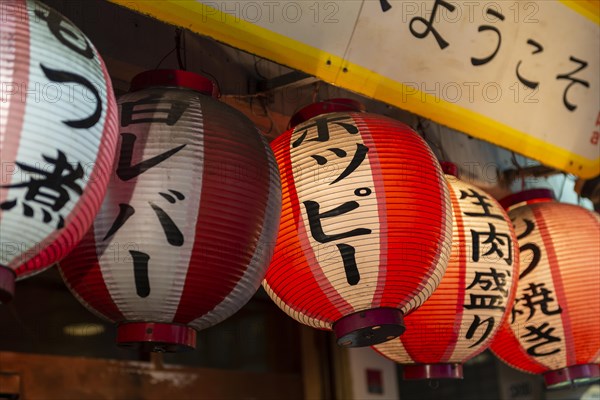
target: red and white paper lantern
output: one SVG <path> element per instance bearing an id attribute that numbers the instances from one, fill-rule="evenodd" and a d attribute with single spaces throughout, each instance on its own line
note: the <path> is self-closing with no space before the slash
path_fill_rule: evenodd
<path id="1" fill-rule="evenodd" d="M 307 120 L 278 137 L 272 144 L 282 177 L 283 207 L 280 229 L 274 256 L 263 285 L 273 300 L 287 313 L 298 321 L 316 328 L 334 330 L 340 345 L 352 347 L 372 345 L 398 336 L 405 330 L 401 319 L 428 298 L 437 286 L 446 268 L 450 252 L 452 221 L 449 194 L 440 166 L 425 142 L 405 124 L 382 116 L 352 111 L 359 108 L 348 101 L 332 100 L 307 107 L 299 113 Z"/>
<path id="2" fill-rule="evenodd" d="M 390 360 L 403 364 L 404 379 L 423 379 L 462 378 L 462 364 L 486 349 L 501 325 L 509 314 L 515 295 L 519 261 L 518 247 L 512 224 L 501 205 L 484 191 L 457 178 L 455 164 L 443 163 L 453 205 L 453 231 L 452 252 L 447 270 L 439 286 L 430 298 L 418 309 L 405 319 L 407 333 L 401 337 L 373 347 Z"/>
<path id="3" fill-rule="evenodd" d="M 582 383 L 600 378 L 600 257 L 600 215 L 578 206 L 555 202 L 551 190 L 535 189 L 513 195 L 501 201 L 509 210 L 509 216 L 514 222 L 521 253 L 521 266 L 516 298 L 510 317 L 502 327 L 491 346 L 497 356 L 512 367 L 531 373 L 544 375 L 547 386 L 552 387 Z"/>
<path id="4" fill-rule="evenodd" d="M 8 301 L 13 295 L 15 278 L 21 279 L 43 270 L 62 258 L 75 246 L 90 226 L 104 196 L 114 155 L 118 133 L 116 104 L 109 77 L 100 55 L 82 32 L 61 14 L 37 1 L 14 0 L 2 2 L 0 29 L 0 82 L 2 86 L 0 102 L 0 302 Z"/>
<path id="5" fill-rule="evenodd" d="M 120 120 L 120 141 L 114 171 L 105 200 L 92 228 L 81 243 L 59 266 L 66 283 L 83 304 L 100 316 L 119 323 L 117 341 L 121 345 L 139 344 L 152 350 L 171 351 L 195 347 L 196 331 L 216 324 L 233 314 L 246 303 L 259 287 L 271 257 L 279 220 L 281 203 L 280 181 L 276 163 L 268 144 L 247 118 L 232 108 L 213 99 L 210 95 L 214 92 L 212 81 L 186 71 L 158 70 L 140 74 L 132 81 L 132 92 L 119 98 Z"/>

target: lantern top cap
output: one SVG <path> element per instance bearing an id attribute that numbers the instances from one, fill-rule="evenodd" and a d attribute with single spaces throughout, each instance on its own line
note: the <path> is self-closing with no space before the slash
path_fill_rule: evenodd
<path id="1" fill-rule="evenodd" d="M 344 98 L 334 98 L 310 104 L 302 108 L 293 115 L 290 120 L 290 127 L 292 128 L 314 117 L 324 114 L 336 112 L 350 111 L 359 112 L 364 112 L 365 108 L 363 104 L 355 100 Z"/>
<path id="2" fill-rule="evenodd" d="M 553 191 L 550 189 L 537 189 L 533 189 L 527 190 L 512 194 L 504 198 L 499 201 L 504 208 L 508 210 L 513 206 L 520 203 L 531 203 L 552 201 L 556 200 Z"/>
<path id="3" fill-rule="evenodd" d="M 209 79 L 201 75 L 192 72 L 180 70 L 159 69 L 157 70 L 151 70 L 140 73 L 132 79 L 130 91 L 133 92 L 152 87 L 178 87 L 190 89 L 209 96 L 217 97 L 217 89 L 213 82 Z"/>
<path id="4" fill-rule="evenodd" d="M 457 178 L 459 178 L 459 172 L 458 167 L 455 163 L 446 161 L 444 161 L 440 163 L 440 164 L 444 173 L 444 174 L 453 176 Z"/>

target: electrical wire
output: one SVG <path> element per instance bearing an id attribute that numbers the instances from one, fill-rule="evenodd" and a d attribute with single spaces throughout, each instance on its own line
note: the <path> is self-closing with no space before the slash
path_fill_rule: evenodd
<path id="1" fill-rule="evenodd" d="M 165 56 L 161 58 L 157 65 L 156 65 L 154 69 L 158 69 L 164 60 L 176 50 L 175 48 L 171 50 L 165 55 Z"/>

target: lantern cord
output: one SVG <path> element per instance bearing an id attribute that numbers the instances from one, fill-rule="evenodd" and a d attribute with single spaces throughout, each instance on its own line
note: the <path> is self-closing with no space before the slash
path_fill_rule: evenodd
<path id="1" fill-rule="evenodd" d="M 269 134 L 273 131 L 275 123 L 269 112 L 268 108 L 265 102 L 265 100 L 266 100 L 264 96 L 258 96 L 256 97 L 250 97 L 250 109 L 253 115 L 261 117 L 266 117 L 270 120 L 270 125 L 268 131 L 264 134 Z M 263 115 L 257 114 L 254 109 L 254 99 L 257 98 L 262 107 L 263 111 Z"/>
<path id="2" fill-rule="evenodd" d="M 321 85 L 321 81 L 317 81 L 315 84 L 315 87 L 312 95 L 311 102 L 312 103 L 318 102 L 317 101 Z"/>
<path id="3" fill-rule="evenodd" d="M 158 69 L 164 60 L 175 51 L 175 49 L 171 49 L 166 55 L 162 57 L 155 67 L 154 70 Z"/>
<path id="4" fill-rule="evenodd" d="M 263 75 L 259 70 L 258 65 L 260 61 L 264 61 L 262 60 L 264 59 L 258 58 L 254 55 L 254 61 L 255 59 L 254 65 L 254 69 L 256 74 L 259 78 L 263 80 L 267 80 L 266 76 Z"/>
<path id="5" fill-rule="evenodd" d="M 187 68 L 187 52 L 185 46 L 185 32 L 181 29 L 177 27 L 175 37 L 175 46 L 178 64 L 179 68 L 185 71 Z M 185 59 L 186 60 L 182 59 L 182 47 L 183 51 Z"/>

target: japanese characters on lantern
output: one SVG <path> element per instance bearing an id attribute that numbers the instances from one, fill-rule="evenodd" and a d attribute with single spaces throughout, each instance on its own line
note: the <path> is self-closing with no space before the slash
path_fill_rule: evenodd
<path id="1" fill-rule="evenodd" d="M 133 91 L 119 98 L 120 114 L 120 141 L 112 178 L 106 198 L 93 226 L 80 245 L 59 265 L 65 281 L 79 299 L 93 311 L 119 324 L 117 341 L 122 345 L 139 344 L 153 350 L 175 351 L 195 347 L 195 331 L 214 325 L 231 315 L 244 305 L 259 287 L 272 253 L 280 215 L 281 194 L 278 170 L 270 148 L 249 120 L 235 110 L 211 98 L 212 83 L 207 79 L 186 71 L 156 70 L 138 75 L 132 83 Z"/>
<path id="2" fill-rule="evenodd" d="M 439 165 L 424 142 L 404 124 L 376 115 L 353 112 L 334 112 L 317 115 L 279 137 L 272 145 L 281 171 L 283 183 L 283 211 L 275 254 L 263 285 L 275 302 L 296 320 L 313 327 L 334 330 L 340 344 L 346 346 L 366 346 L 396 337 L 403 332 L 402 317 L 424 301 L 438 284 L 446 267 L 450 251 L 451 213 L 448 193 Z M 347 103 L 322 102 L 323 110 L 335 111 L 335 106 L 347 111 Z"/>
<path id="3" fill-rule="evenodd" d="M 548 387 L 581 382 L 600 377 L 598 365 L 600 361 L 600 270 L 600 217 L 595 213 L 578 206 L 554 202 L 552 192 L 545 190 L 532 190 L 513 195 L 504 201 L 507 207 L 515 205 L 509 212 L 517 234 L 521 256 L 518 288 L 511 315 L 492 344 L 492 349 L 503 361 L 516 368 L 532 373 L 543 373 Z"/>
<path id="4" fill-rule="evenodd" d="M 566 58 L 567 50 L 563 64 L 570 65 L 562 70 L 557 70 L 554 81 L 566 81 L 560 100 L 567 111 L 574 112 L 578 109 L 573 89 L 579 87 L 579 90 L 589 90 L 591 84 L 585 76 L 585 71 L 589 64 L 586 54 L 569 55 L 567 63 Z M 408 29 L 414 38 L 419 39 L 432 40 L 427 38 L 431 36 L 442 52 L 452 44 L 444 38 L 444 33 L 438 30 L 435 25 L 439 18 L 438 12 L 442 10 L 456 18 L 461 18 L 461 10 L 456 10 L 456 5 L 443 0 L 434 0 L 429 17 L 415 16 L 411 18 L 408 24 Z M 489 5 L 485 5 L 485 15 L 484 20 L 488 23 L 477 26 L 477 32 L 482 36 L 489 32 L 494 38 L 495 45 L 490 46 L 490 50 L 482 56 L 470 56 L 470 63 L 472 67 L 481 67 L 493 61 L 501 50 L 502 44 L 502 23 L 507 17 L 502 10 L 497 7 L 497 3 L 490 2 Z M 532 59 L 537 55 L 544 52 L 544 41 L 538 37 L 532 37 L 527 39 L 525 47 L 531 49 L 531 52 L 516 63 L 514 69 L 514 75 L 520 83 L 532 91 L 526 99 L 531 102 L 536 94 L 542 80 L 534 72 L 526 73 L 522 71 L 526 68 L 523 64 L 533 63 Z M 387 0 L 381 0 L 381 8 L 384 13 L 390 10 L 392 6 Z M 528 14 L 531 16 L 535 15 L 538 5 L 532 2 L 526 5 L 526 9 L 534 9 Z M 537 19 L 525 16 L 525 22 L 537 22 Z M 509 7 L 510 13 L 518 9 L 518 5 L 514 4 Z M 543 84 L 551 84 L 549 81 Z M 516 15 L 512 15 L 516 20 Z"/>
<path id="5" fill-rule="evenodd" d="M 508 314 L 515 295 L 519 260 L 515 235 L 510 220 L 500 205 L 489 195 L 482 190 L 451 175 L 446 175 L 453 206 L 453 232 L 452 251 L 447 270 L 439 286 L 429 299 L 405 319 L 408 332 L 401 337 L 373 347 L 386 357 L 404 365 L 403 370 L 405 379 L 415 379 L 462 378 L 462 364 L 485 350 Z"/>
<path id="6" fill-rule="evenodd" d="M 3 16 L 0 26 L 0 80 L 4 84 L 0 106 L 0 158 L 3 162 L 0 184 L 0 301 L 10 300 L 14 286 L 14 279 L 21 279 L 38 272 L 64 257 L 79 241 L 92 222 L 104 196 L 114 155 L 118 131 L 116 105 L 109 77 L 101 57 L 83 33 L 61 14 L 36 0 L 2 2 Z"/>

